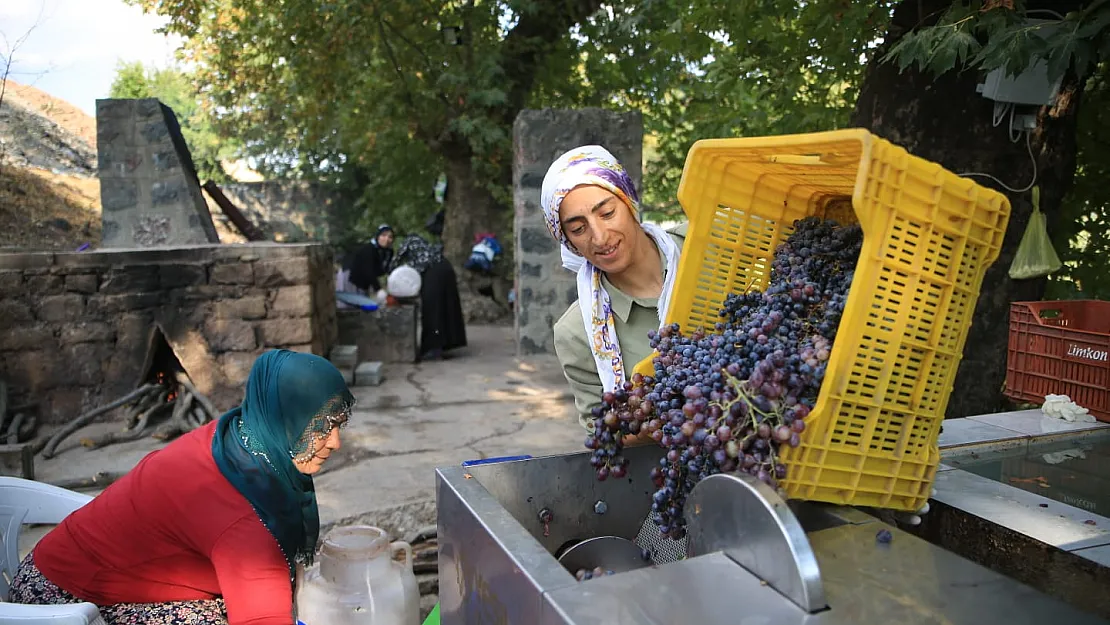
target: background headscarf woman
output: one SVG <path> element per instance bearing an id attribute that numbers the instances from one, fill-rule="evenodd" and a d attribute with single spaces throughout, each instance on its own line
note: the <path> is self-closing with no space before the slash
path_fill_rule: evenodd
<path id="1" fill-rule="evenodd" d="M 569 241 L 563 229 L 560 217 L 560 206 L 568 193 L 580 186 L 591 185 L 603 188 L 616 196 L 640 220 L 639 198 L 633 182 L 624 168 L 611 153 L 599 146 L 583 146 L 564 153 L 550 167 L 542 184 L 541 202 L 546 224 L 552 236 L 560 243 L 563 266 L 576 274 L 579 302 L 585 328 L 604 390 L 611 391 L 627 380 L 627 372 L 622 356 L 609 295 L 602 282 L 602 271 L 590 264 Z M 653 224 L 641 223 L 643 229 L 659 248 L 665 261 L 663 289 L 659 297 L 658 314 L 659 325 L 663 326 L 681 255 L 678 246 L 664 230 Z"/>
<path id="2" fill-rule="evenodd" d="M 326 360 L 318 356 L 284 350 L 264 352 L 253 365 L 241 405 L 224 414 L 218 421 L 212 447 L 213 456 L 222 474 L 254 507 L 260 519 L 277 541 L 293 574 L 297 562 L 311 564 L 319 533 L 319 514 L 312 477 L 294 464 L 311 462 L 332 429 L 346 423 L 355 401 L 340 373 Z"/>
<path id="3" fill-rule="evenodd" d="M 404 239 L 394 260 L 394 268 L 409 265 L 421 274 L 420 297 L 421 337 L 420 342 L 421 360 L 433 360 L 442 357 L 446 351 L 467 346 L 464 315 L 456 275 L 451 264 L 444 256 L 442 244 L 428 242 L 417 234 L 411 234 Z"/>
<path id="4" fill-rule="evenodd" d="M 390 225 L 386 224 L 381 224 L 376 231 L 373 239 L 372 244 L 379 249 L 380 269 L 382 273 L 387 273 L 391 264 L 393 258 L 394 252 L 392 247 L 394 231 Z M 389 235 L 384 238 L 383 235 Z"/>
<path id="5" fill-rule="evenodd" d="M 417 234 L 410 234 L 403 239 L 392 262 L 391 271 L 402 265 L 407 265 L 412 267 L 422 274 L 430 267 L 444 260 L 443 245 L 429 242 Z"/>

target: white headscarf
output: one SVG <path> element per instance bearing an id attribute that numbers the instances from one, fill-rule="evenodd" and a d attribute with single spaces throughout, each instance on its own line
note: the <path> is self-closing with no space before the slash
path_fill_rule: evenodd
<path id="1" fill-rule="evenodd" d="M 561 244 L 562 266 L 577 274 L 578 297 L 584 324 L 604 391 L 613 391 L 627 380 L 609 296 L 602 283 L 602 271 L 593 266 L 572 247 L 563 231 L 559 215 L 560 206 L 566 195 L 577 186 L 592 185 L 606 189 L 622 200 L 639 219 L 640 215 L 638 196 L 634 184 L 623 167 L 611 153 L 599 146 L 583 146 L 564 153 L 550 167 L 542 184 L 541 203 L 549 233 Z M 677 271 L 680 254 L 678 246 L 666 232 L 653 224 L 640 224 L 646 233 L 656 242 L 665 259 L 664 285 L 658 301 L 658 318 L 661 327 L 664 323 Z"/>

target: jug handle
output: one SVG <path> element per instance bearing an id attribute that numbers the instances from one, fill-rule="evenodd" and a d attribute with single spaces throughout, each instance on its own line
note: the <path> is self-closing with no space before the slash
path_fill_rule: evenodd
<path id="1" fill-rule="evenodd" d="M 404 541 L 395 541 L 395 542 L 390 543 L 391 554 L 399 550 L 403 550 L 406 556 L 405 565 L 410 569 L 413 567 L 413 557 L 412 548 L 410 544 Z"/>

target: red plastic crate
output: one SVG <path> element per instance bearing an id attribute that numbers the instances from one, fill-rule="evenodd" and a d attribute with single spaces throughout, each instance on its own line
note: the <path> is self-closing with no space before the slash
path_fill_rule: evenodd
<path id="1" fill-rule="evenodd" d="M 1066 395 L 1101 421 L 1110 422 L 1110 302 L 1094 300 L 1015 302 L 1011 306 L 1005 395 L 1012 399 L 1041 404 L 1048 393 Z"/>

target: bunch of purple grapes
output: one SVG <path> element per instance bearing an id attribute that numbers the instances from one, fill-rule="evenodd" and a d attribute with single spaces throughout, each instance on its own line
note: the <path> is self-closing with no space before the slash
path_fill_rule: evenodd
<path id="1" fill-rule="evenodd" d="M 636 375 L 618 391 L 604 394 L 601 405 L 594 410 L 594 431 L 586 442 L 599 480 L 625 476 L 629 461 L 621 454 L 626 437 L 646 435 L 668 450 L 657 466 L 651 469 L 651 477 L 657 489 L 652 499 L 653 520 L 663 534 L 678 539 L 685 535 L 684 503 L 687 495 L 697 482 L 714 473 L 744 471 L 775 488 L 787 474 L 778 454 L 781 445 L 797 446 L 822 382 L 862 244 L 862 232 L 858 225 L 842 226 L 813 217 L 796 222 L 794 232 L 775 251 L 767 289 L 728 295 L 713 332 L 700 329 L 685 337 L 676 323 L 648 335 L 655 351 L 653 376 Z"/>

